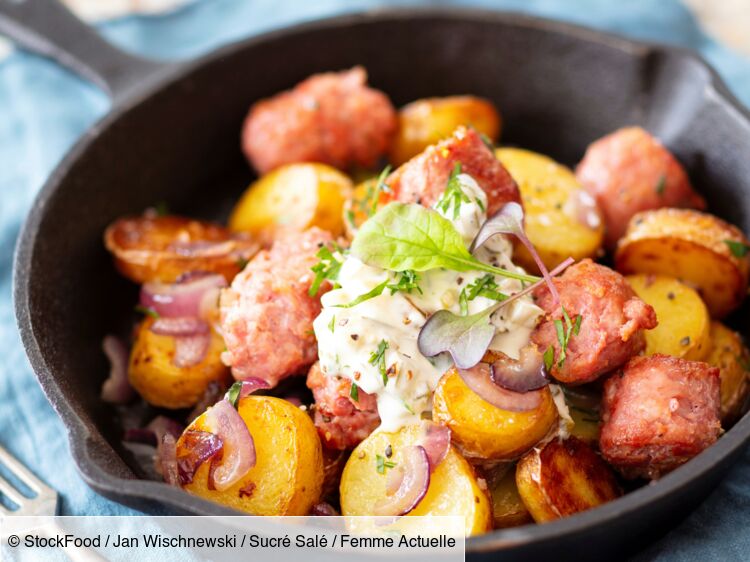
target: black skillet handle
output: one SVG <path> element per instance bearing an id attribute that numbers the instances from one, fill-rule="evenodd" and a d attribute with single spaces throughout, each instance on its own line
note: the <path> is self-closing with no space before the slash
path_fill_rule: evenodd
<path id="1" fill-rule="evenodd" d="M 148 84 L 172 65 L 148 60 L 121 51 L 106 41 L 93 29 L 78 19 L 58 0 L 0 0 L 0 32 L 30 51 L 57 61 L 79 75 L 104 89 L 116 103 Z"/>

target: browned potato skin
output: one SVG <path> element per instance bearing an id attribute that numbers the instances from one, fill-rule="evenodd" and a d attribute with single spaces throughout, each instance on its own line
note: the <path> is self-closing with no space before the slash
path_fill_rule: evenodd
<path id="1" fill-rule="evenodd" d="M 253 437 L 257 456 L 256 465 L 234 485 L 224 491 L 208 489 L 208 477 L 210 463 L 203 463 L 195 473 L 193 481 L 183 487 L 189 492 L 209 500 L 255 515 L 280 516 L 304 516 L 320 498 L 323 479 L 322 447 L 315 428 L 309 416 L 296 406 L 285 400 L 268 396 L 249 396 L 238 401 L 238 411 Z M 194 421 L 188 429 L 205 430 L 205 414 Z M 178 459 L 184 446 L 182 437 L 177 443 L 177 453 Z"/>
<path id="2" fill-rule="evenodd" d="M 722 424 L 727 427 L 736 421 L 742 414 L 750 392 L 750 373 L 746 370 L 750 362 L 750 353 L 744 344 L 740 335 L 719 322 L 713 321 L 710 328 L 711 350 L 705 362 L 720 368 L 721 394 L 721 416 Z"/>
<path id="3" fill-rule="evenodd" d="M 398 115 L 399 128 L 390 152 L 390 162 L 397 167 L 415 156 L 431 145 L 451 135 L 458 126 L 470 126 L 486 136 L 494 143 L 499 139 L 501 127 L 501 116 L 492 103 L 487 100 L 472 96 L 465 95 L 436 98 L 427 98 L 414 101 L 401 108 Z"/>
<path id="4" fill-rule="evenodd" d="M 743 257 L 734 256 L 726 242 L 730 241 L 748 245 L 748 240 L 739 229 L 712 215 L 688 209 L 666 208 L 639 213 L 631 219 L 626 235 L 619 242 L 615 257 L 616 269 L 624 274 L 639 273 L 663 274 L 676 277 L 697 289 L 714 318 L 722 318 L 741 304 L 747 292 L 750 269 L 750 253 Z"/>
<path id="5" fill-rule="evenodd" d="M 176 409 L 192 407 L 200 400 L 209 384 L 213 381 L 228 382 L 231 378 L 229 370 L 222 362 L 220 358 L 225 346 L 222 338 L 212 329 L 211 334 L 211 343 L 204 359 L 199 364 L 189 367 L 177 367 L 173 362 L 175 351 L 175 343 L 173 337 L 153 333 L 150 328 L 155 320 L 148 316 L 135 329 L 135 336 L 129 362 L 128 375 L 131 385 L 149 404 L 163 408 Z"/>
<path id="6" fill-rule="evenodd" d="M 549 388 L 544 389 L 542 402 L 538 408 L 529 412 L 514 412 L 502 410 L 485 401 L 465 384 L 455 368 L 446 372 L 440 380 L 433 396 L 433 419 L 451 429 L 453 442 L 466 457 L 471 459 L 510 460 L 517 458 L 541 440 L 555 427 L 558 420 L 558 413 Z"/>
<path id="7" fill-rule="evenodd" d="M 490 484 L 490 488 L 492 503 L 494 526 L 495 529 L 514 527 L 533 522 L 531 515 L 520 497 L 515 479 L 515 467 L 511 467 L 501 478 L 497 478 L 495 482 Z"/>
<path id="8" fill-rule="evenodd" d="M 516 481 L 520 495 L 535 522 L 543 523 L 593 508 L 615 499 L 622 494 L 611 468 L 587 445 L 573 436 L 563 441 L 554 439 L 540 449 L 535 448 L 518 462 L 516 473 Z"/>
<path id="9" fill-rule="evenodd" d="M 228 230 L 217 224 L 176 216 L 145 216 L 118 219 L 108 227 L 104 235 L 105 246 L 114 255 L 116 267 L 122 275 L 137 283 L 156 281 L 168 283 L 173 282 L 182 274 L 191 271 L 204 271 L 222 274 L 229 283 L 242 267 L 242 263 L 250 259 L 258 251 L 258 244 L 249 238 L 230 234 Z M 194 249 L 176 248 L 175 243 L 198 243 L 203 242 L 215 243 L 211 249 L 202 249 L 198 246 Z"/>

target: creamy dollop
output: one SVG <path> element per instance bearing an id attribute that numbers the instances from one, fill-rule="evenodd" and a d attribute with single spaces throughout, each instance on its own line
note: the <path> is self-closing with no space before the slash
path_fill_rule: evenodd
<path id="1" fill-rule="evenodd" d="M 419 291 L 392 293 L 387 289 L 380 295 L 349 308 L 337 306 L 350 303 L 387 280 L 395 284 L 398 280 L 398 274 L 367 265 L 350 255 L 345 258 L 338 277 L 340 287 L 322 296 L 322 311 L 313 324 L 318 344 L 320 367 L 325 375 L 349 377 L 363 391 L 376 395 L 381 423 L 380 430 L 393 431 L 415 421 L 431 409 L 432 395 L 440 378 L 453 364 L 447 352 L 433 358 L 425 358 L 418 350 L 417 341 L 420 330 L 431 314 L 443 308 L 460 314 L 460 297 L 462 290 L 487 274 L 483 272 L 461 272 L 439 269 L 419 273 Z M 534 304 L 531 296 L 524 296 L 499 309 L 491 318 L 496 333 L 489 348 L 518 359 L 520 350 L 528 343 L 531 333 L 543 311 Z M 461 203 L 456 217 L 453 208 L 437 211 L 450 220 L 468 247 L 486 218 L 487 199 L 485 193 L 470 175 L 460 174 L 457 180 L 470 201 Z M 483 262 L 523 274 L 523 269 L 512 263 L 512 242 L 503 236 L 495 236 L 476 252 L 475 256 Z M 520 281 L 493 275 L 498 291 L 509 295 L 523 289 Z M 480 312 L 498 301 L 478 295 L 467 303 L 469 314 Z M 378 356 L 378 351 L 382 351 L 382 362 Z"/>

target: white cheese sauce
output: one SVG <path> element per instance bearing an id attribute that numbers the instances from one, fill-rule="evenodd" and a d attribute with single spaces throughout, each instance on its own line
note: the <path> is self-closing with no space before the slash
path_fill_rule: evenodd
<path id="1" fill-rule="evenodd" d="M 387 288 L 382 294 L 349 308 L 335 306 L 349 303 L 386 281 L 397 282 L 399 275 L 363 263 L 353 256 L 346 256 L 338 277 L 340 287 L 322 296 L 322 311 L 313 323 L 318 344 L 320 367 L 325 375 L 349 377 L 363 391 L 376 395 L 381 424 L 379 430 L 394 431 L 419 419 L 422 413 L 430 411 L 433 392 L 442 374 L 453 365 L 447 352 L 431 359 L 425 357 L 418 351 L 417 340 L 421 328 L 432 313 L 442 309 L 460 313 L 461 290 L 488 274 L 484 272 L 461 272 L 439 269 L 419 273 L 419 291 L 391 293 Z M 496 331 L 490 348 L 517 359 L 520 349 L 528 343 L 530 335 L 543 311 L 527 295 L 498 310 L 491 319 Z M 471 200 L 461 204 L 456 218 L 451 207 L 447 212 L 437 211 L 450 220 L 468 247 L 486 218 L 487 199 L 485 193 L 469 175 L 461 174 L 458 178 L 462 190 Z M 495 236 L 474 254 L 485 263 L 521 273 L 522 269 L 511 262 L 512 243 L 504 236 Z M 520 281 L 498 276 L 492 276 L 500 293 L 511 294 L 523 289 Z M 482 296 L 467 302 L 469 314 L 486 309 L 498 301 Z M 382 363 L 373 355 L 387 343 Z"/>

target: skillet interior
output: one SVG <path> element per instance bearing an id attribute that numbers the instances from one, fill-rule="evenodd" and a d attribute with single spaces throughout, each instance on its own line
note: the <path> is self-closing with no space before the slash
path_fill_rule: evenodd
<path id="1" fill-rule="evenodd" d="M 396 105 L 424 96 L 470 93 L 493 99 L 505 118 L 502 141 L 542 152 L 568 164 L 575 164 L 590 141 L 622 125 L 639 123 L 663 139 L 686 166 L 713 211 L 750 232 L 750 121 L 703 62 L 681 51 L 630 42 L 569 26 L 518 16 L 463 10 L 387 12 L 339 18 L 276 32 L 227 48 L 174 73 L 162 87 L 136 95 L 91 130 L 57 170 L 41 194 L 22 233 L 16 262 L 15 295 L 20 328 L 33 366 L 47 394 L 69 429 L 74 458 L 83 476 L 99 493 L 152 512 L 163 506 L 182 512 L 220 513 L 226 510 L 161 484 L 134 479 L 133 471 L 120 456 L 119 431 L 110 408 L 99 401 L 99 389 L 108 369 L 99 347 L 103 333 L 127 331 L 137 290 L 115 273 L 100 240 L 104 227 L 115 218 L 166 200 L 173 211 L 220 219 L 253 177 L 239 151 L 239 127 L 250 102 L 287 88 L 312 73 L 363 64 L 368 70 L 372 84 L 388 93 Z M 487 555 L 502 547 L 511 558 L 560 552 L 559 547 L 574 544 L 586 534 L 586 548 L 567 551 L 579 561 L 636 545 L 667 524 L 673 524 L 710 491 L 750 435 L 750 420 L 746 417 L 713 448 L 653 487 L 647 487 L 602 508 L 552 524 L 493 533 L 470 541 L 469 550 Z M 733 315 L 733 326 L 748 335 L 746 308 Z"/>

